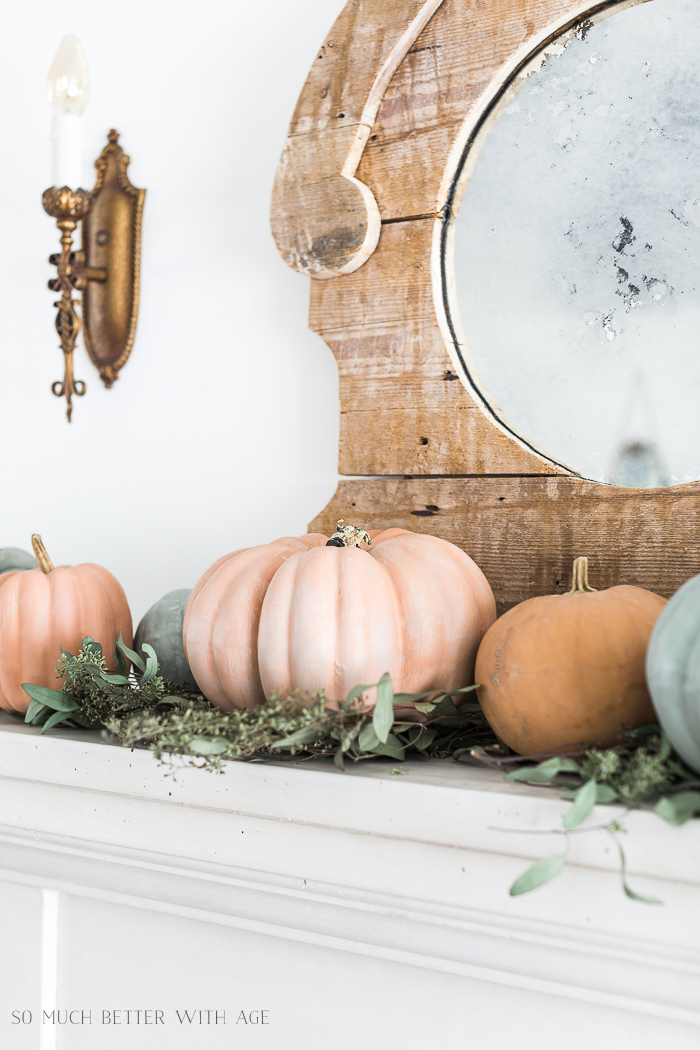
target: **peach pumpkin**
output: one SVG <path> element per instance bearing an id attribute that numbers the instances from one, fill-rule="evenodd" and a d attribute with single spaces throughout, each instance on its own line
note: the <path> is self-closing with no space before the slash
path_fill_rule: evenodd
<path id="1" fill-rule="evenodd" d="M 484 574 L 463 551 L 441 538 L 395 529 L 370 534 L 371 544 L 347 541 L 348 533 L 367 534 L 341 525 L 331 541 L 319 534 L 285 538 L 223 557 L 200 579 L 189 600 L 184 623 L 184 647 L 196 682 L 210 701 L 226 709 L 257 706 L 274 692 L 315 692 L 321 688 L 332 702 L 342 701 L 353 686 L 375 682 L 388 671 L 396 692 L 414 692 L 462 687 L 472 681 L 475 654 L 482 636 L 495 619 L 495 600 Z"/>
<path id="2" fill-rule="evenodd" d="M 487 720 L 499 737 L 517 753 L 526 755 L 610 740 L 629 729 L 657 721 L 645 680 L 645 653 L 655 622 L 667 600 L 642 588 L 622 585 L 596 592 L 588 583 L 586 558 L 575 559 L 573 589 L 567 594 L 531 598 L 507 611 L 486 633 L 475 662 L 478 697 Z"/>
<path id="3" fill-rule="evenodd" d="M 112 654 L 121 631 L 128 647 L 132 646 L 132 620 L 125 594 L 118 582 L 106 569 L 94 564 L 54 567 L 39 536 L 32 536 L 32 543 L 40 567 L 10 574 L 0 588 L 0 708 L 24 714 L 31 700 L 22 688 L 24 682 L 56 689 L 56 666 L 61 647 L 73 653 L 78 652 L 84 637 L 89 635 L 101 643 L 110 670 L 117 670 Z"/>

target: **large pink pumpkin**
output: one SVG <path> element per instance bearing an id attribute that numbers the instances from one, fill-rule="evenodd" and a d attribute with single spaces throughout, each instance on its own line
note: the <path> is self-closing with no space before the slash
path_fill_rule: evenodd
<path id="1" fill-rule="evenodd" d="M 54 567 L 39 537 L 34 535 L 32 542 L 40 567 L 3 575 L 0 590 L 0 708 L 21 713 L 26 712 L 31 699 L 22 688 L 23 682 L 55 689 L 59 686 L 56 676 L 56 667 L 62 648 L 74 654 L 80 651 L 83 638 L 89 635 L 102 644 L 109 670 L 117 670 L 113 655 L 120 631 L 128 647 L 132 646 L 132 626 L 131 615 L 124 591 L 112 574 L 99 565 L 87 563 L 73 567 L 65 566 Z"/>
<path id="2" fill-rule="evenodd" d="M 371 548 L 326 546 L 327 537 L 313 534 L 296 538 L 289 537 L 223 557 L 205 573 L 190 597 L 184 621 L 184 647 L 194 678 L 210 701 L 227 710 L 258 705 L 274 692 L 314 693 L 321 688 L 332 702 L 341 702 L 354 685 L 374 683 L 388 671 L 396 693 L 458 688 L 471 682 L 479 641 L 497 616 L 491 588 L 477 565 L 455 545 L 436 537 L 392 529 L 372 535 Z"/>

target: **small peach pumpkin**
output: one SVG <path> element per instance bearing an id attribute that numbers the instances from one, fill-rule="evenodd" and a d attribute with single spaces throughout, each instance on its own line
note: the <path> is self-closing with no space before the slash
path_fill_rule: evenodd
<path id="1" fill-rule="evenodd" d="M 574 583 L 570 593 L 532 598 L 507 611 L 488 631 L 480 647 L 476 663 L 477 694 L 487 720 L 499 737 L 517 753 L 527 755 L 611 740 L 626 730 L 656 721 L 645 679 L 645 654 L 654 624 L 667 600 L 642 588 L 622 585 L 596 592 L 587 582 L 587 558 L 578 558 L 574 564 Z"/>
<path id="2" fill-rule="evenodd" d="M 132 620 L 125 594 L 118 582 L 106 569 L 94 564 L 54 567 L 39 536 L 34 535 L 32 543 L 40 567 L 14 573 L 0 587 L 0 708 L 24 714 L 31 700 L 21 686 L 24 682 L 56 689 L 56 666 L 61 647 L 73 653 L 79 652 L 83 637 L 90 635 L 101 644 L 110 670 L 116 669 L 112 654 L 121 631 L 128 647 L 132 646 Z"/>
<path id="3" fill-rule="evenodd" d="M 314 693 L 322 688 L 331 702 L 340 702 L 354 685 L 375 683 L 387 671 L 397 692 L 414 692 L 462 687 L 472 681 L 475 654 L 482 636 L 495 619 L 495 601 L 485 576 L 472 560 L 455 545 L 436 537 L 393 528 L 371 535 L 342 525 L 332 539 L 316 534 L 279 540 L 225 556 L 207 571 L 193 591 L 185 614 L 184 641 L 186 656 L 199 687 L 212 702 L 226 709 L 257 706 L 274 692 Z"/>

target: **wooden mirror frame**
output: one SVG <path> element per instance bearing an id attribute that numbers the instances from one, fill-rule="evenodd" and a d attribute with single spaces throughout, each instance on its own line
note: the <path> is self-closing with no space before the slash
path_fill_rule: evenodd
<path id="1" fill-rule="evenodd" d="M 341 419 L 339 473 L 349 475 L 309 529 L 332 534 L 339 517 L 373 530 L 396 526 L 441 536 L 465 549 L 483 569 L 493 588 L 500 612 L 529 597 L 567 590 L 575 556 L 588 555 L 594 585 L 636 584 L 667 596 L 700 570 L 700 482 L 655 490 L 619 488 L 584 480 L 547 458 L 501 424 L 470 380 L 444 306 L 451 276 L 443 264 L 445 243 L 452 236 L 458 180 L 523 77 L 546 56 L 547 49 L 609 15 L 647 0 L 605 0 L 581 4 L 558 0 L 349 0 L 320 50 L 297 104 L 273 192 L 272 225 L 278 248 L 289 265 L 312 276 L 310 323 L 334 352 L 340 372 Z"/>

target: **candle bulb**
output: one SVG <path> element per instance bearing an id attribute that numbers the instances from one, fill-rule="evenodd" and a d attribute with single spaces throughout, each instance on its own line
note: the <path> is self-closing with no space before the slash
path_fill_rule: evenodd
<path id="1" fill-rule="evenodd" d="M 83 50 L 77 38 L 72 34 L 65 37 L 59 46 L 48 76 L 46 88 L 53 115 L 52 130 L 52 183 L 56 190 L 65 186 L 74 190 L 79 188 L 82 180 L 82 114 L 89 100 L 90 92 L 90 80 Z"/>

